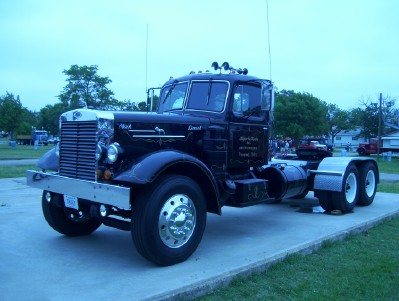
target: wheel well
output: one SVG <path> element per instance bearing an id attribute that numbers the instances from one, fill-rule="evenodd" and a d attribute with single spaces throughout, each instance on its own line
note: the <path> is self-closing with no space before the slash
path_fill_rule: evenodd
<path id="1" fill-rule="evenodd" d="M 176 174 L 183 175 L 189 177 L 199 184 L 200 187 L 204 194 L 207 204 L 207 212 L 215 213 L 221 215 L 221 206 L 218 200 L 218 193 L 217 188 L 213 181 L 207 173 L 199 166 L 193 163 L 189 162 L 178 162 L 169 166 L 156 176 L 167 174 Z"/>

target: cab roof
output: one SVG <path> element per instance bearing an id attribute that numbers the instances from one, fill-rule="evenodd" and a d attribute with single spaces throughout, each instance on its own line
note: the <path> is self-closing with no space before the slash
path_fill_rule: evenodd
<path id="1" fill-rule="evenodd" d="M 246 75 L 235 73 L 223 74 L 225 73 L 218 73 L 205 72 L 201 73 L 194 73 L 187 75 L 175 78 L 171 78 L 163 85 L 165 86 L 170 85 L 176 83 L 188 81 L 199 80 L 207 81 L 212 80 L 223 80 L 228 81 L 232 83 L 235 82 L 257 81 L 261 81 L 264 80 L 254 76 Z"/>

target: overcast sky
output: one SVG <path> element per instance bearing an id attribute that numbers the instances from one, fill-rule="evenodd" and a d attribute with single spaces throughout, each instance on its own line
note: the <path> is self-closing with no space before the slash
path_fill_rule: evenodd
<path id="1" fill-rule="evenodd" d="M 99 65 L 98 75 L 108 77 L 113 81 L 108 87 L 114 92 L 117 99 L 139 102 L 145 99 L 146 87 L 160 86 L 171 76 L 175 77 L 187 74 L 192 70 L 208 70 L 213 61 L 228 62 L 233 66 L 249 69 L 249 74 L 265 78 L 271 78 L 279 90 L 286 89 L 308 93 L 328 103 L 334 103 L 344 110 L 359 106 L 359 100 L 370 98 L 377 101 L 379 94 L 399 99 L 399 1 L 395 0 L 213 0 L 192 1 L 160 0 L 133 1 L 114 0 L 110 1 L 92 0 L 16 0 L 10 1 L 0 0 L 0 97 L 8 92 L 19 95 L 23 106 L 38 111 L 46 105 L 59 102 L 57 97 L 66 84 L 66 77 L 62 72 L 74 64 L 82 66 Z M 268 49 L 268 27 L 270 34 L 271 61 Z M 267 21 L 267 6 L 269 13 L 269 28 Z M 148 36 L 148 52 L 145 44 Z M 146 69 L 146 52 L 148 59 Z"/>

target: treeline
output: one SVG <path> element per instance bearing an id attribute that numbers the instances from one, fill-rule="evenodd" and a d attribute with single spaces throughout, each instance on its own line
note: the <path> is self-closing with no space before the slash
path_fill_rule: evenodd
<path id="1" fill-rule="evenodd" d="M 58 96 L 59 102 L 53 105 L 47 105 L 38 112 L 33 112 L 22 106 L 19 96 L 8 92 L 0 98 L 0 131 L 8 132 L 13 138 L 17 134 L 29 134 L 33 128 L 43 129 L 54 135 L 58 135 L 59 125 L 59 116 L 64 112 L 81 107 L 87 107 L 102 110 L 147 111 L 147 101 L 135 102 L 128 100 L 120 101 L 115 98 L 113 92 L 106 86 L 112 82 L 108 77 L 102 77 L 98 75 L 98 66 L 84 66 L 72 65 L 69 69 L 62 72 L 67 76 L 67 83 Z M 340 109 L 336 104 L 328 104 L 309 93 L 302 93 L 289 90 L 276 91 L 272 137 L 290 137 L 294 139 L 299 139 L 305 135 L 314 136 L 326 136 L 333 140 L 339 132 L 358 128 L 362 129 L 360 135 L 367 139 L 378 135 L 379 113 L 379 104 L 377 100 L 367 99 L 360 100 L 358 108 L 347 110 Z M 382 111 L 383 123 L 398 124 L 399 110 L 395 108 L 395 100 L 387 96 L 383 101 Z"/>
<path id="2" fill-rule="evenodd" d="M 276 93 L 276 97 L 274 115 L 274 136 L 281 136 L 299 139 L 306 135 L 311 136 L 324 136 L 330 138 L 334 144 L 335 135 L 341 132 L 349 130 L 360 129 L 359 136 L 363 137 L 367 139 L 378 136 L 379 112 L 379 102 L 368 99 L 359 101 L 359 107 L 353 109 L 347 110 L 340 109 L 336 104 L 328 104 L 308 93 L 301 93 L 285 90 Z M 383 125 L 387 124 L 399 124 L 399 110 L 395 108 L 395 100 L 388 97 L 383 100 L 383 105 L 381 111 L 383 130 L 382 134 L 386 134 L 393 129 Z"/>

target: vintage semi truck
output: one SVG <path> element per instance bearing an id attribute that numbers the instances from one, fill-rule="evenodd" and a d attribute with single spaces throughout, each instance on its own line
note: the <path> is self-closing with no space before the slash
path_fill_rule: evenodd
<path id="1" fill-rule="evenodd" d="M 44 130 L 38 130 L 34 129 L 33 131 L 32 129 L 31 135 L 17 135 L 16 140 L 17 138 L 17 144 L 20 145 L 34 145 L 34 144 L 36 140 L 38 144 L 47 145 L 48 145 L 48 132 Z"/>
<path id="2" fill-rule="evenodd" d="M 42 189 L 42 208 L 44 216 L 50 226 L 63 235 L 72 236 L 88 235 L 103 225 L 130 231 L 135 247 L 142 256 L 157 265 L 166 266 L 184 261 L 192 255 L 201 241 L 206 224 L 207 213 L 221 214 L 224 206 L 242 207 L 278 202 L 285 198 L 306 196 L 312 190 L 326 211 L 339 210 L 344 213 L 352 211 L 356 205 L 367 206 L 373 202 L 379 180 L 378 167 L 374 159 L 363 157 L 332 157 L 304 150 L 288 158 L 268 160 L 269 131 L 271 127 L 274 99 L 273 82 L 248 75 L 247 69 L 235 69 L 225 62 L 220 66 L 216 62 L 212 64 L 214 71 L 198 73 L 170 79 L 162 86 L 155 112 L 116 112 L 85 109 L 77 109 L 62 114 L 60 118 L 60 141 L 55 149 L 48 152 L 38 162 L 41 171 L 27 170 L 27 185 Z"/>

